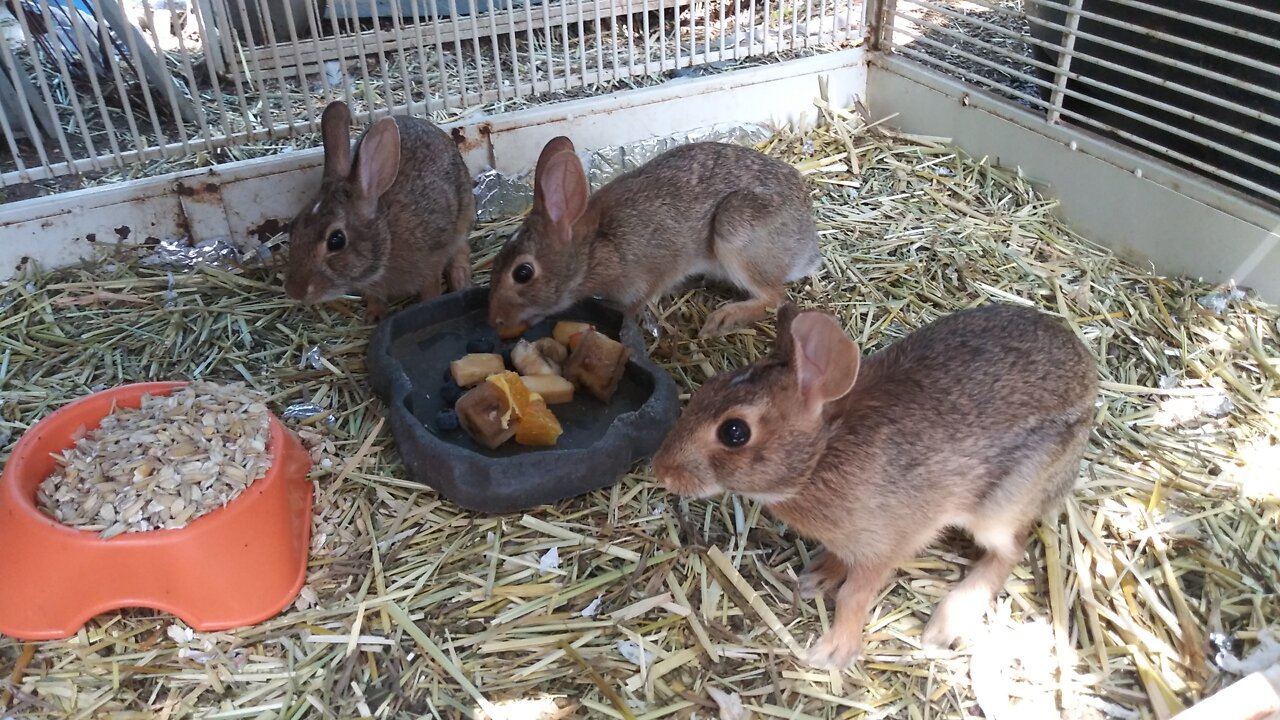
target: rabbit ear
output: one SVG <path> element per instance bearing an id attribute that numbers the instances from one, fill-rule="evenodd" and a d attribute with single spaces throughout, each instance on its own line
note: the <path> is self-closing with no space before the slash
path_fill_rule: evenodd
<path id="1" fill-rule="evenodd" d="M 359 144 L 354 172 L 356 181 L 366 201 L 374 201 L 389 189 L 397 177 L 400 163 L 400 133 L 394 119 L 387 117 L 377 122 L 366 131 Z"/>
<path id="2" fill-rule="evenodd" d="M 350 130 L 351 116 L 347 105 L 341 101 L 334 101 L 327 106 L 322 115 L 321 124 L 324 152 L 324 175 L 328 178 L 339 179 L 344 178 L 349 174 L 351 163 Z"/>
<path id="3" fill-rule="evenodd" d="M 819 312 L 805 312 L 797 314 L 789 323 L 792 348 L 791 364 L 794 370 L 802 398 L 811 409 L 820 409 L 822 404 L 846 395 L 854 386 L 860 366 L 860 350 L 831 315 Z"/>
<path id="4" fill-rule="evenodd" d="M 567 138 L 557 137 L 548 143 L 540 156 L 535 175 L 535 187 L 534 210 L 547 217 L 560 232 L 561 237 L 568 237 L 568 232 L 585 211 L 588 197 L 588 186 L 585 174 L 571 142 Z"/>

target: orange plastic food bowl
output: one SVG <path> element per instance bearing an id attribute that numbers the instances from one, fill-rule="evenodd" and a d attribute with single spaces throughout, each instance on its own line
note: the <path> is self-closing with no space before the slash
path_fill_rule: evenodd
<path id="1" fill-rule="evenodd" d="M 276 614 L 294 600 L 304 583 L 311 531 L 312 483 L 307 479 L 311 460 L 296 437 L 273 415 L 270 419 L 269 449 L 273 460 L 267 474 L 226 505 L 176 529 L 124 533 L 103 541 L 98 532 L 77 530 L 61 524 L 39 511 L 34 503 L 38 486 L 56 468 L 51 454 L 68 449 L 78 428 L 94 429 L 113 407 L 139 407 L 144 393 L 165 395 L 186 382 L 136 383 L 96 393 L 59 409 L 28 430 L 16 445 L 0 479 L 0 633 L 22 640 L 44 640 L 70 637 L 86 622 L 100 613 L 127 608 L 149 608 L 173 614 L 198 631 L 215 631 L 256 624 Z"/>

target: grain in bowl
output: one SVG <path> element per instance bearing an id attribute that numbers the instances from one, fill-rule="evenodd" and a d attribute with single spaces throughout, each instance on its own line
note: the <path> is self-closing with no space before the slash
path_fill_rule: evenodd
<path id="1" fill-rule="evenodd" d="M 271 463 L 268 447 L 270 414 L 263 395 L 241 383 L 222 384 L 199 380 L 165 395 L 143 395 L 140 408 L 116 408 L 95 428 L 75 439 L 75 445 L 54 456 L 57 468 L 37 489 L 37 507 L 63 525 L 99 533 L 106 539 L 123 533 L 182 528 L 197 518 L 224 506 L 265 475 Z"/>

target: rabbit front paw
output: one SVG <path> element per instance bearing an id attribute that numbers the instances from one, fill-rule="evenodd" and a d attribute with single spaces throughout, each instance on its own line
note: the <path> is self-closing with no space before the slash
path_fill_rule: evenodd
<path id="1" fill-rule="evenodd" d="M 799 589 L 801 597 L 805 599 L 814 599 L 827 594 L 833 594 L 844 581 L 848 570 L 840 560 L 828 552 L 824 552 L 822 556 L 811 563 L 799 577 Z"/>
<path id="2" fill-rule="evenodd" d="M 822 636 L 809 651 L 807 661 L 812 668 L 820 669 L 842 671 L 846 669 L 861 656 L 862 648 L 862 632 L 849 633 L 837 632 L 834 628 Z"/>

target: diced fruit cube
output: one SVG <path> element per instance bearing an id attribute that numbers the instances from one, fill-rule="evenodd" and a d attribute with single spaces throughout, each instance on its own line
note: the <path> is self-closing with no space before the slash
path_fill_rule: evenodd
<path id="1" fill-rule="evenodd" d="M 583 334 L 564 366 L 564 377 L 603 402 L 608 402 L 613 396 L 624 373 L 629 356 L 629 350 L 624 345 L 598 332 L 590 331 Z"/>
<path id="2" fill-rule="evenodd" d="M 510 326 L 506 326 L 499 329 L 497 333 L 499 338 L 503 340 L 508 340 L 516 338 L 524 334 L 528 327 L 525 323 L 520 325 Z"/>
<path id="3" fill-rule="evenodd" d="M 534 446 L 554 446 L 563 430 L 557 418 L 541 398 L 529 404 L 516 429 L 515 440 L 519 445 Z"/>
<path id="4" fill-rule="evenodd" d="M 567 359 L 568 353 L 568 349 L 557 341 L 552 337 L 543 337 L 532 344 L 541 354 L 545 359 L 558 365 L 562 364 Z"/>
<path id="5" fill-rule="evenodd" d="M 451 362 L 450 368 L 453 380 L 459 387 L 469 387 L 483 381 L 492 374 L 504 372 L 505 368 L 501 355 L 489 353 L 473 353 Z"/>
<path id="6" fill-rule="evenodd" d="M 455 410 L 451 409 L 445 409 L 437 413 L 435 423 L 438 430 L 442 432 L 451 432 L 457 430 L 460 426 L 459 418 Z"/>
<path id="7" fill-rule="evenodd" d="M 513 364 L 518 372 L 523 375 L 560 375 L 560 365 L 548 361 L 534 345 L 522 339 L 512 348 L 511 355 Z"/>
<path id="8" fill-rule="evenodd" d="M 577 348 L 582 338 L 589 332 L 594 332 L 589 330 L 584 330 L 573 335 L 569 338 L 568 347 L 570 353 Z"/>
<path id="9" fill-rule="evenodd" d="M 516 423 L 510 421 L 511 408 L 507 394 L 494 383 L 484 382 L 470 390 L 459 399 L 456 408 L 457 416 L 463 429 L 479 444 L 489 449 L 495 449 L 513 437 L 516 432 Z M 504 417 L 508 419 L 504 424 Z"/>
<path id="10" fill-rule="evenodd" d="M 572 401 L 574 394 L 574 385 L 564 378 L 556 375 L 536 375 L 532 376 L 523 376 L 521 380 L 532 394 L 540 395 L 548 405 L 562 404 Z"/>
<path id="11" fill-rule="evenodd" d="M 559 343 L 567 347 L 572 336 L 580 332 L 594 329 L 592 325 L 588 323 L 572 321 L 558 321 L 553 329 L 553 338 Z"/>

